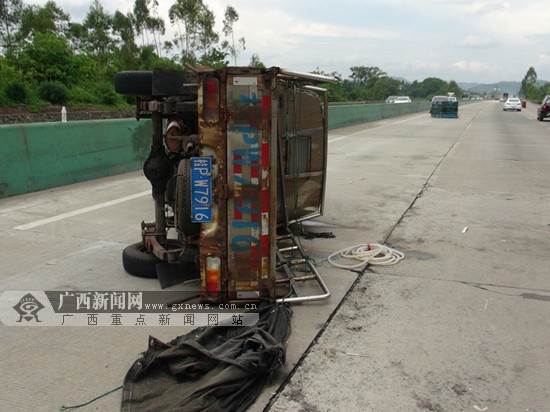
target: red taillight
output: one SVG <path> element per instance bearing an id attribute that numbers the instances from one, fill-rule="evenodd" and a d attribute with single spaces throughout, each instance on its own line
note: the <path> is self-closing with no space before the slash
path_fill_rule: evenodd
<path id="1" fill-rule="evenodd" d="M 218 122 L 219 118 L 219 79 L 212 77 L 207 77 L 204 81 L 204 91 L 203 114 L 203 118 L 205 122 L 213 123 Z"/>
<path id="2" fill-rule="evenodd" d="M 211 293 L 217 293 L 221 291 L 221 261 L 219 257 L 215 256 L 208 256 L 206 259 L 206 290 Z"/>

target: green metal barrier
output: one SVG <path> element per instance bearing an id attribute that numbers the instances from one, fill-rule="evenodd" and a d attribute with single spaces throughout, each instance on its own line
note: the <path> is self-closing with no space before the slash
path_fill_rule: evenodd
<path id="1" fill-rule="evenodd" d="M 0 126 L 0 198 L 84 181 L 141 169 L 150 149 L 151 135 L 151 125 L 149 120 L 118 119 L 106 120 L 25 124 Z M 429 112 L 430 102 L 414 102 L 405 104 L 364 104 L 329 106 L 329 130 L 422 111 Z"/>
<path id="2" fill-rule="evenodd" d="M 149 152 L 151 129 L 150 120 L 138 122 L 134 119 L 115 120 L 86 121 L 27 124 L 0 126 L 0 198 L 69 184 L 140 169 Z"/>
<path id="3" fill-rule="evenodd" d="M 430 101 L 424 101 L 420 102 L 416 102 L 400 104 L 367 104 L 345 105 L 333 105 L 329 106 L 329 130 L 342 127 L 394 117 L 418 112 L 429 111 L 430 105 Z"/>

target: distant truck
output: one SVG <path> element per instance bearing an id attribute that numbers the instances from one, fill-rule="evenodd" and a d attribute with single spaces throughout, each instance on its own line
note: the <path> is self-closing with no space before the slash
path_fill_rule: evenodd
<path id="1" fill-rule="evenodd" d="M 506 102 L 508 100 L 509 94 L 510 93 L 503 93 L 501 98 L 501 102 Z"/>

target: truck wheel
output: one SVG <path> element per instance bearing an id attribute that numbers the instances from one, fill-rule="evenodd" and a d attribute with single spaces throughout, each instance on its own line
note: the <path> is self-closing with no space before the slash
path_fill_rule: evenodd
<path id="1" fill-rule="evenodd" d="M 144 278 L 157 278 L 156 268 L 156 264 L 161 262 L 159 259 L 145 248 L 142 242 L 139 242 L 126 247 L 123 251 L 122 260 L 124 269 L 131 275 Z"/>
<path id="2" fill-rule="evenodd" d="M 152 96 L 152 89 L 153 71 L 124 71 L 115 74 L 114 79 L 114 86 L 117 93 L 128 95 L 135 95 Z"/>
<path id="3" fill-rule="evenodd" d="M 163 262 L 145 248 L 142 242 L 139 242 L 128 246 L 122 251 L 122 260 L 124 269 L 130 274 L 137 277 L 146 278 L 157 278 L 156 265 Z M 171 249 L 181 247 L 181 243 L 177 240 L 173 239 L 167 241 L 166 248 Z"/>
<path id="4" fill-rule="evenodd" d="M 191 178 L 190 163 L 189 159 L 183 159 L 179 162 L 176 183 L 176 209 L 175 213 L 177 221 L 177 229 L 180 233 L 182 232 L 186 237 L 190 237 L 198 235 L 200 231 L 200 223 L 193 223 L 191 217 Z"/>

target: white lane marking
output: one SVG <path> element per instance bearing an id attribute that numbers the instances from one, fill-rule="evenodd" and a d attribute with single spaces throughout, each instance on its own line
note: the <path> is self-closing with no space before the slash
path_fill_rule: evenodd
<path id="1" fill-rule="evenodd" d="M 345 135 L 331 139 L 328 141 L 329 143 L 344 139 L 355 135 L 364 133 L 379 129 L 385 127 L 402 123 L 415 119 L 425 116 L 424 114 L 416 116 L 412 117 L 411 117 L 404 120 L 401 120 L 385 124 L 369 129 L 359 131 L 351 134 Z"/>
<path id="2" fill-rule="evenodd" d="M 146 191 L 127 196 L 109 201 L 90 206 L 61 214 L 52 217 L 39 220 L 29 223 L 12 228 L 18 230 L 26 230 L 30 229 L 67 218 L 75 216 L 114 205 L 151 194 L 151 190 Z"/>

